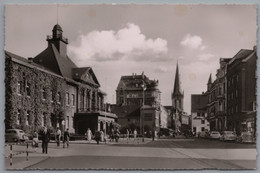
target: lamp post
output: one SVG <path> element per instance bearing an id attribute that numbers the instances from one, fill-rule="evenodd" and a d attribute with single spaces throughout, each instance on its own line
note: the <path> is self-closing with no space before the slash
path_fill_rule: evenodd
<path id="1" fill-rule="evenodd" d="M 143 90 L 143 95 L 142 110 L 142 117 L 141 115 L 142 119 L 142 136 L 143 136 L 142 140 L 144 143 L 144 111 L 145 97 L 145 93 L 146 87 L 144 81 L 143 82 L 141 86 Z"/>

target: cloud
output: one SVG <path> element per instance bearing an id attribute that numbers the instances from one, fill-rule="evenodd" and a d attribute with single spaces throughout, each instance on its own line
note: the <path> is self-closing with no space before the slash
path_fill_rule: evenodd
<path id="1" fill-rule="evenodd" d="M 202 45 L 202 38 L 199 36 L 195 35 L 187 34 L 182 40 L 180 44 L 183 46 L 185 46 L 191 49 L 196 49 L 203 50 L 207 47 L 204 45 Z"/>
<path id="2" fill-rule="evenodd" d="M 156 68 L 155 71 L 157 73 L 163 73 L 168 72 L 168 71 L 167 67 L 161 66 L 160 66 Z"/>
<path id="3" fill-rule="evenodd" d="M 206 61 L 211 59 L 215 57 L 216 57 L 216 56 L 210 53 L 202 53 L 204 54 L 199 54 L 198 57 L 198 59 L 202 61 Z"/>
<path id="4" fill-rule="evenodd" d="M 161 38 L 152 39 L 147 37 L 143 34 L 138 26 L 132 23 L 128 23 L 125 27 L 117 31 L 112 30 L 94 31 L 90 32 L 86 35 L 80 35 L 76 42 L 70 44 L 68 49 L 68 53 L 77 59 L 83 61 L 87 59 L 97 61 L 113 61 L 121 59 L 133 60 L 138 61 L 146 61 L 148 57 L 152 61 L 161 61 L 167 59 L 167 53 L 168 49 L 167 46 L 167 41 Z"/>

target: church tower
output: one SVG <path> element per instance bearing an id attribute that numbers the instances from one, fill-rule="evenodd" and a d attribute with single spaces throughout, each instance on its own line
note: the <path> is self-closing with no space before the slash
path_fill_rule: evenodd
<path id="1" fill-rule="evenodd" d="M 183 111 L 183 102 L 184 94 L 185 93 L 181 92 L 180 81 L 179 73 L 178 62 L 176 68 L 175 79 L 174 86 L 172 96 L 172 106 L 180 111 Z"/>

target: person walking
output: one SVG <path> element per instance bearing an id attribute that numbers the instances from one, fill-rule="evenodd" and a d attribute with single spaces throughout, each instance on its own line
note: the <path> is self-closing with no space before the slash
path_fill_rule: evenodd
<path id="1" fill-rule="evenodd" d="M 48 144 L 50 140 L 50 133 L 46 126 L 45 126 L 42 131 L 42 153 L 46 153 L 47 155 L 48 151 Z"/>
<path id="2" fill-rule="evenodd" d="M 104 142 L 104 133 L 102 130 L 100 132 L 101 140 L 99 141 Z"/>
<path id="3" fill-rule="evenodd" d="M 134 140 L 136 140 L 137 134 L 137 130 L 135 128 L 134 133 Z"/>
<path id="4" fill-rule="evenodd" d="M 70 138 L 69 129 L 67 129 L 64 133 L 63 146 L 63 148 L 65 148 L 65 144 L 66 144 L 68 149 L 69 145 L 69 142 Z"/>
<path id="5" fill-rule="evenodd" d="M 91 141 L 93 135 L 90 129 L 89 127 L 86 133 L 88 142 L 92 142 Z"/>
<path id="6" fill-rule="evenodd" d="M 56 138 L 57 146 L 60 146 L 61 132 L 61 131 L 58 127 L 56 133 Z"/>
<path id="7" fill-rule="evenodd" d="M 126 137 L 128 141 L 129 139 L 129 131 L 130 130 L 126 129 Z"/>

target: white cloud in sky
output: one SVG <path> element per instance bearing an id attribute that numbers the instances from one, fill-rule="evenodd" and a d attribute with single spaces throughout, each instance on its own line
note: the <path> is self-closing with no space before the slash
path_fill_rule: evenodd
<path id="1" fill-rule="evenodd" d="M 207 47 L 206 46 L 202 44 L 202 38 L 199 36 L 195 35 L 187 34 L 182 40 L 180 44 L 183 46 L 185 46 L 191 49 L 196 49 L 203 50 Z"/>
<path id="2" fill-rule="evenodd" d="M 205 61 L 210 60 L 216 57 L 216 56 L 210 53 L 203 53 L 198 55 L 198 59 L 201 61 Z"/>
<path id="3" fill-rule="evenodd" d="M 160 66 L 156 68 L 155 71 L 155 72 L 159 73 L 163 73 L 168 72 L 168 71 L 167 67 L 163 66 Z"/>
<path id="4" fill-rule="evenodd" d="M 148 56 L 151 61 L 167 59 L 166 56 L 168 49 L 167 45 L 167 41 L 161 38 L 154 39 L 148 38 L 142 33 L 139 26 L 132 23 L 128 23 L 125 27 L 117 31 L 111 30 L 107 30 L 99 31 L 95 30 L 90 32 L 86 35 L 80 35 L 76 42 L 70 44 L 68 50 L 69 54 L 80 60 L 84 60 L 86 59 L 98 61 L 107 61 L 123 59 L 129 59 L 137 61 L 147 60 Z"/>

